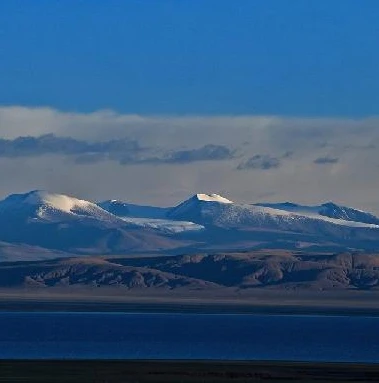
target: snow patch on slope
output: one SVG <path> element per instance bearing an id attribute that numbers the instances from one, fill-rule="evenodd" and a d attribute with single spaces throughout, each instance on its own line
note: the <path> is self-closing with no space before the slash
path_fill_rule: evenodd
<path id="1" fill-rule="evenodd" d="M 167 213 L 170 208 L 165 208 L 150 206 L 143 206 L 130 204 L 117 200 L 109 200 L 98 203 L 99 206 L 110 212 L 118 217 L 126 223 L 131 226 L 151 229 L 160 231 L 169 234 L 203 230 L 204 226 L 196 224 L 192 222 L 167 219 Z"/>
<path id="2" fill-rule="evenodd" d="M 98 203 L 98 206 L 106 210 L 119 217 L 149 218 L 158 219 L 164 219 L 170 209 L 171 208 L 165 208 L 159 207 L 130 204 L 122 201 L 116 200 L 109 200 Z"/>
<path id="3" fill-rule="evenodd" d="M 196 224 L 192 222 L 184 221 L 177 221 L 165 219 L 138 218 L 133 217 L 119 217 L 124 221 L 131 225 L 136 225 L 134 226 L 152 229 L 167 233 L 177 233 L 190 232 L 197 231 L 205 229 L 204 226 Z"/>

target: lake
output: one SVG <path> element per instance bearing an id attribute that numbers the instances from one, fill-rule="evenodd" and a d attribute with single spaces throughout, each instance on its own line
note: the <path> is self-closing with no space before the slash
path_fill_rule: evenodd
<path id="1" fill-rule="evenodd" d="M 271 360 L 356 362 L 379 363 L 379 317 L 343 316 L 267 315 L 230 314 L 124 313 L 72 313 L 0 312 L 0 359 L 90 359 L 94 358 L 109 359 L 204 359 L 227 360 Z"/>

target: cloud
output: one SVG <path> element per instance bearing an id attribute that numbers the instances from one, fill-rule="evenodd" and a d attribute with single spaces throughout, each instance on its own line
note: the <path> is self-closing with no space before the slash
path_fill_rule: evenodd
<path id="1" fill-rule="evenodd" d="M 105 155 L 124 155 L 129 152 L 135 154 L 142 151 L 142 149 L 137 141 L 126 139 L 113 140 L 102 142 L 91 143 L 69 137 L 58 137 L 53 134 L 47 134 L 36 137 L 29 136 L 25 137 L 20 137 L 13 139 L 0 139 L 0 157 L 5 157 L 9 158 L 39 156 L 50 154 L 77 155 L 101 158 Z"/>
<path id="2" fill-rule="evenodd" d="M 339 160 L 340 159 L 335 157 L 331 157 L 325 156 L 327 157 L 319 157 L 316 159 L 314 161 L 315 164 L 321 164 L 319 165 L 328 164 L 336 164 Z"/>
<path id="3" fill-rule="evenodd" d="M 84 154 L 77 156 L 74 160 L 74 162 L 79 165 L 91 164 L 95 164 L 108 159 L 108 156 L 103 153 L 86 153 L 88 154 Z"/>
<path id="4" fill-rule="evenodd" d="M 189 164 L 194 162 L 207 161 L 216 161 L 229 160 L 234 158 L 234 151 L 222 145 L 217 145 L 209 144 L 195 149 L 191 149 L 171 151 L 164 153 L 160 156 L 145 157 L 139 158 L 132 157 L 127 155 L 120 158 L 112 158 L 119 160 L 121 165 L 140 164 L 150 164 L 154 165 L 163 164 Z"/>
<path id="5" fill-rule="evenodd" d="M 209 144 L 204 146 L 197 149 L 185 150 L 181 150 L 171 153 L 163 160 L 168 163 L 188 163 L 198 161 L 206 161 L 225 160 L 234 158 L 234 153 L 228 147 L 221 145 L 217 145 Z"/>
<path id="6" fill-rule="evenodd" d="M 291 158 L 293 156 L 294 152 L 292 151 L 287 151 L 280 157 L 285 158 Z"/>
<path id="7" fill-rule="evenodd" d="M 280 159 L 276 157 L 273 157 L 269 155 L 262 155 L 258 154 L 251 157 L 246 161 L 245 162 L 241 162 L 237 167 L 238 170 L 249 169 L 257 169 L 266 170 L 274 168 L 278 168 L 281 164 Z"/>
<path id="8" fill-rule="evenodd" d="M 330 146 L 338 145 L 342 147 L 351 144 L 363 147 L 379 145 L 379 118 L 354 119 L 332 118 L 306 118 L 266 116 L 146 116 L 121 114 L 108 110 L 102 110 L 91 113 L 73 113 L 63 112 L 50 108 L 31 108 L 14 106 L 12 107 L 0 107 L 0 137 L 11 139 L 28 136 L 36 137 L 51 133 L 61 137 L 69 137 L 90 142 L 117 140 L 127 137 L 144 143 L 145 145 L 175 150 L 184 145 L 190 148 L 195 148 L 208 143 L 230 147 L 236 147 L 246 145 L 262 152 L 269 148 L 282 152 L 321 147 L 326 144 Z"/>
<path id="9" fill-rule="evenodd" d="M 68 137 L 58 137 L 53 134 L 47 134 L 36 137 L 29 136 L 25 137 L 18 137 L 14 139 L 0 139 L 0 157 L 10 158 L 40 156 L 51 154 L 59 154 L 69 156 L 75 155 L 74 162 L 78 164 L 92 164 L 107 160 L 116 161 L 123 165 L 148 163 L 152 164 L 169 163 L 189 163 L 199 161 L 211 161 L 233 159 L 233 152 L 227 146 L 208 144 L 196 149 L 180 150 L 164 153 L 160 156 L 150 157 L 148 148 L 142 148 L 138 141 L 126 139 L 126 138 L 100 142 L 89 142 Z"/>
<path id="10" fill-rule="evenodd" d="M 27 136 L 29 137 L 19 137 L 13 140 L 4 139 L 0 139 L 0 156 L 5 157 L 18 157 L 42 155 L 52 153 L 59 153 L 72 154 L 84 152 L 88 150 L 88 144 L 71 138 L 59 138 L 51 134 L 35 137 Z"/>
<path id="11" fill-rule="evenodd" d="M 0 177 L 3 181 L 0 185 L 0 196 L 37 188 L 76 194 L 80 197 L 94 200 L 118 198 L 138 203 L 165 205 L 170 206 L 196 192 L 223 193 L 232 200 L 248 202 L 287 200 L 303 203 L 318 203 L 330 200 L 368 210 L 379 211 L 377 194 L 379 180 L 376 176 L 379 160 L 379 118 L 373 117 L 359 119 L 264 116 L 181 116 L 127 115 L 108 110 L 102 110 L 89 113 L 69 113 L 47 107 L 31 108 L 18 106 L 8 107 L 0 107 Z M 326 162 L 334 165 L 314 166 L 314 160 L 326 157 L 338 162 Z M 263 169 L 263 171 L 235 171 L 236 167 L 248 169 Z"/>

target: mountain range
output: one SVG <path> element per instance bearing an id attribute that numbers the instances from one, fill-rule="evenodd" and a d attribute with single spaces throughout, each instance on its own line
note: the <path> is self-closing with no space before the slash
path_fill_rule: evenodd
<path id="1" fill-rule="evenodd" d="M 198 298 L 202 296 L 224 298 L 240 299 L 242 294 L 250 292 L 254 295 L 257 290 L 292 291 L 296 290 L 300 293 L 310 291 L 318 292 L 334 290 L 357 291 L 379 291 L 379 260 L 378 253 L 306 253 L 299 251 L 271 250 L 258 250 L 241 252 L 163 256 L 117 256 L 75 257 L 67 259 L 51 259 L 29 262 L 0 262 L 0 288 L 59 288 L 74 287 L 70 290 L 73 294 L 77 288 L 109 287 L 120 288 L 112 292 L 128 297 L 131 290 L 141 297 L 158 298 L 169 297 L 172 292 Z M 362 300 L 371 297 L 362 295 Z M 297 293 L 293 298 L 298 299 Z"/>
<path id="2" fill-rule="evenodd" d="M 321 205 L 310 206 L 300 205 L 291 202 L 246 204 L 232 201 L 217 194 L 197 194 L 173 207 L 141 206 L 117 200 L 109 200 L 97 203 L 74 198 L 66 195 L 37 190 L 22 194 L 12 194 L 0 202 L 0 255 L 2 260 L 29 259 L 33 260 L 76 255 L 139 254 L 153 253 L 160 254 L 185 254 L 200 252 L 235 251 L 267 249 L 287 249 L 309 251 L 343 251 L 348 250 L 371 251 L 379 249 L 379 218 L 371 213 L 329 202 Z"/>

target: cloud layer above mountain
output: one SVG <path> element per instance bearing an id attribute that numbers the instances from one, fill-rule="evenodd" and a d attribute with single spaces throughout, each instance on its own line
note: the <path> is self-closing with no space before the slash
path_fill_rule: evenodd
<path id="1" fill-rule="evenodd" d="M 249 169 L 255 169 L 268 170 L 274 168 L 278 168 L 280 165 L 280 159 L 276 157 L 273 157 L 269 155 L 263 155 L 257 154 L 252 157 L 248 158 L 245 162 L 241 162 L 238 166 L 237 168 L 238 170 Z"/>
<path id="2" fill-rule="evenodd" d="M 379 167 L 379 154 L 376 148 L 379 143 L 379 118 L 356 119 L 284 118 L 272 116 L 149 116 L 125 115 L 105 110 L 87 114 L 63 112 L 48 108 L 2 107 L 0 111 L 0 175 L 3 181 L 0 190 L 1 195 L 33 189 L 47 189 L 71 194 L 90 199 L 122 198 L 133 202 L 169 205 L 195 192 L 216 192 L 240 201 L 255 202 L 266 200 L 293 200 L 306 203 L 316 203 L 331 200 L 379 212 L 377 171 Z"/>

